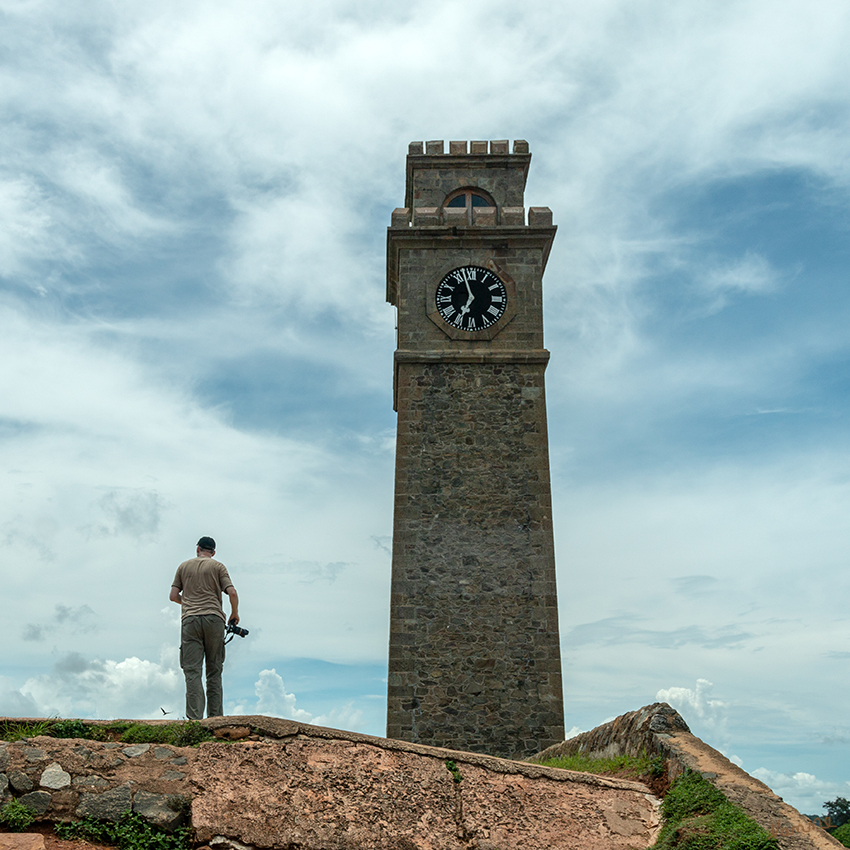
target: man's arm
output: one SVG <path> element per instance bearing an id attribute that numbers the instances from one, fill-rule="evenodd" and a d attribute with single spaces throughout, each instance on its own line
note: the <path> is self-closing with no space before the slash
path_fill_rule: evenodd
<path id="1" fill-rule="evenodd" d="M 226 592 L 229 598 L 231 609 L 231 614 L 228 621 L 238 625 L 239 621 L 238 607 L 239 601 L 237 592 L 234 586 L 230 585 L 227 589 Z"/>
<path id="2" fill-rule="evenodd" d="M 183 599 L 182 601 L 181 590 L 177 587 L 172 585 L 169 598 L 173 602 L 182 605 Z"/>

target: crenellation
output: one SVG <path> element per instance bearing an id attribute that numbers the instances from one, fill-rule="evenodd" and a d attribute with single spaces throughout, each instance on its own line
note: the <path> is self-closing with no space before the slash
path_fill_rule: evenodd
<path id="1" fill-rule="evenodd" d="M 547 207 L 529 207 L 528 221 L 529 227 L 551 227 L 553 223 L 553 215 L 551 210 Z"/>
<path id="2" fill-rule="evenodd" d="M 444 155 L 444 140 L 433 140 L 431 141 L 426 141 L 425 146 L 426 155 L 432 156 L 437 155 Z"/>

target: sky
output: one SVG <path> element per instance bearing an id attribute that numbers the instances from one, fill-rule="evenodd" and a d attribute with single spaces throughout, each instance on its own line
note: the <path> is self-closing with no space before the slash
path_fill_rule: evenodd
<path id="1" fill-rule="evenodd" d="M 203 1 L 0 0 L 0 533 L 6 624 L 0 668 L 0 715 L 146 718 L 183 713 L 178 607 L 167 600 L 174 571 L 201 535 L 212 535 L 240 593 L 242 624 L 251 634 L 230 644 L 224 683 L 226 713 L 266 713 L 382 736 L 385 728 L 395 417 L 392 408 L 393 309 L 385 301 L 386 226 L 403 199 L 407 143 L 435 139 L 527 139 L 533 152 L 525 206 L 550 206 L 559 229 L 544 278 L 547 392 L 567 730 L 575 733 L 660 699 L 674 705 L 697 734 L 803 811 L 820 815 L 822 801 L 850 794 L 850 576 L 850 50 L 850 8 L 841 0 L 718 0 L 671 4 L 660 0 L 401 4 L 382 0 Z"/>

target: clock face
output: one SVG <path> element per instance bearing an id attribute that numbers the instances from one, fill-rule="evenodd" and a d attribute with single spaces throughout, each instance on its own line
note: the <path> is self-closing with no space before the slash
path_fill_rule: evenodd
<path id="1" fill-rule="evenodd" d="M 499 277 L 489 270 L 475 266 L 463 266 L 448 273 L 439 284 L 436 291 L 436 306 L 439 314 L 445 322 L 461 330 L 473 332 L 487 328 L 498 322 L 505 312 L 507 304 L 507 293 L 505 285 Z"/>

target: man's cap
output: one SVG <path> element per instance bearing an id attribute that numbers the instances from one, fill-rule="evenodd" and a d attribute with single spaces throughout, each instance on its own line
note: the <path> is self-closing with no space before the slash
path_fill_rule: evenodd
<path id="1" fill-rule="evenodd" d="M 211 537 L 207 536 L 203 536 L 198 540 L 197 546 L 205 550 L 211 551 L 215 551 L 216 547 L 215 540 Z"/>

